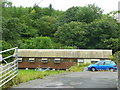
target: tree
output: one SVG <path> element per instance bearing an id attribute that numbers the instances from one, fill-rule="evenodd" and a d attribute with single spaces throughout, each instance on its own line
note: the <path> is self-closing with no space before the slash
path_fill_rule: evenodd
<path id="1" fill-rule="evenodd" d="M 48 16 L 43 16 L 42 18 L 38 19 L 33 23 L 36 25 L 34 25 L 38 31 L 38 35 L 41 36 L 53 36 L 53 35 L 55 32 L 54 26 L 55 26 L 56 19 L 54 17 Z"/>
<path id="2" fill-rule="evenodd" d="M 20 44 L 20 48 L 31 49 L 50 49 L 54 46 L 52 46 L 52 42 L 50 38 L 48 37 L 38 37 L 29 39 L 25 40 L 22 40 L 24 41 Z"/>
<path id="3" fill-rule="evenodd" d="M 12 7 L 12 2 L 7 1 L 3 1 L 5 2 L 2 2 L 2 7 Z"/>
<path id="4" fill-rule="evenodd" d="M 68 23 L 72 21 L 76 21 L 81 22 L 89 23 L 95 20 L 96 19 L 100 19 L 102 16 L 102 12 L 101 8 L 100 8 L 97 6 L 91 4 L 83 7 L 72 7 L 67 10 L 64 14 L 64 15 L 60 17 L 60 25 L 63 25 L 64 23 Z"/>
<path id="5" fill-rule="evenodd" d="M 111 61 L 112 59 L 117 65 L 118 63 L 120 51 L 115 52 L 111 57 Z"/>
<path id="6" fill-rule="evenodd" d="M 12 3 L 4 2 L 2 5 L 2 13 L 3 15 L 2 20 L 3 40 L 8 43 L 9 43 L 13 46 L 19 45 L 22 48 L 90 48 L 94 49 L 99 48 L 108 49 L 112 49 L 117 52 L 117 49 L 120 49 L 120 45 L 119 43 L 120 39 L 118 37 L 120 36 L 120 32 L 119 28 L 120 26 L 118 22 L 114 19 L 115 16 L 118 11 L 114 12 L 110 12 L 109 14 L 105 15 L 103 15 L 101 8 L 100 8 L 94 4 L 86 5 L 88 6 L 78 7 L 72 7 L 65 11 L 62 11 L 54 10 L 51 4 L 48 8 L 42 8 L 36 5 L 33 7 L 25 7 L 27 8 L 22 7 L 18 7 L 12 6 Z M 48 46 L 47 42 L 51 42 Z M 56 40 L 57 42 L 53 41 Z M 118 43 L 118 48 L 117 46 Z"/>
<path id="7" fill-rule="evenodd" d="M 11 18 L 7 20 L 6 21 L 3 17 L 2 28 L 3 32 L 2 36 L 3 40 L 8 42 L 11 43 L 13 44 L 11 45 L 17 45 L 18 42 L 16 41 L 18 40 L 20 35 L 19 36 L 20 31 L 19 33 L 20 29 L 19 31 L 20 25 L 19 27 L 20 23 L 20 22 L 18 18 Z"/>
<path id="8" fill-rule="evenodd" d="M 20 36 L 23 38 L 27 39 L 33 37 L 37 37 L 38 35 L 38 30 L 34 28 L 32 24 L 35 22 L 32 20 L 30 18 L 28 24 L 26 19 L 25 21 L 27 22 L 21 21 L 20 26 Z M 24 19 L 25 19 L 25 18 L 24 17 Z"/>
<path id="9" fill-rule="evenodd" d="M 113 54 L 114 53 L 119 50 L 120 50 L 120 39 L 118 38 L 111 38 L 106 40 L 103 42 L 107 44 L 107 48 L 109 48 L 113 50 Z"/>
<path id="10" fill-rule="evenodd" d="M 13 48 L 11 44 L 3 40 L 0 40 L 1 45 L 0 43 L 1 46 L 0 47 L 2 47 L 1 51 L 2 50 L 6 50 L 12 48 Z M 14 50 L 10 51 L 7 52 L 3 53 L 2 54 L 3 59 L 4 58 L 13 54 L 14 52 Z M 8 62 L 14 61 L 13 60 L 13 58 L 10 58 L 5 60 Z M 3 62 L 4 62 L 4 61 L 3 60 Z"/>
<path id="11" fill-rule="evenodd" d="M 75 16 L 77 12 L 78 12 L 80 7 L 72 7 L 68 9 L 65 13 L 63 17 L 66 24 L 67 23 L 73 21 L 77 21 L 77 18 Z"/>
<path id="12" fill-rule="evenodd" d="M 52 5 L 51 3 L 49 6 L 50 11 L 51 10 L 53 10 Z"/>
<path id="13" fill-rule="evenodd" d="M 12 45 L 11 44 L 6 42 L 7 41 L 1 40 L 0 41 L 1 44 L 0 45 L 2 45 L 1 48 L 2 46 L 2 50 L 6 50 L 12 48 Z"/>
<path id="14" fill-rule="evenodd" d="M 88 39 L 86 35 L 87 35 L 87 30 L 86 32 L 87 28 L 86 30 L 87 26 L 87 24 L 86 23 L 76 22 L 71 22 L 67 24 L 65 24 L 62 26 L 58 27 L 58 29 L 56 33 L 55 32 L 55 36 L 57 40 L 57 41 L 68 46 L 74 46 L 72 47 L 76 46 L 78 48 L 86 48 L 86 44 L 88 41 Z"/>
<path id="15" fill-rule="evenodd" d="M 118 33 L 119 33 L 117 21 L 113 18 L 109 16 L 104 15 L 101 19 L 97 19 L 89 24 L 89 27 L 88 32 L 89 32 L 87 36 L 88 36 L 89 40 L 88 44 L 89 46 L 89 48 L 103 48 L 106 49 L 104 48 L 112 49 L 116 47 L 113 47 L 116 42 L 116 41 L 118 38 Z"/>
<path id="16" fill-rule="evenodd" d="M 77 21 L 89 23 L 95 20 L 96 19 L 100 19 L 102 16 L 102 12 L 104 11 L 100 10 L 102 9 L 97 6 L 96 7 L 94 3 L 93 5 L 91 4 L 88 5 L 83 7 L 80 7 L 78 11 L 75 15 L 75 16 L 77 20 Z"/>

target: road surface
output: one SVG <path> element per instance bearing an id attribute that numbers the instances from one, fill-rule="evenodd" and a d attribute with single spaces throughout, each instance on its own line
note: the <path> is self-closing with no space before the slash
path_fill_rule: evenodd
<path id="1" fill-rule="evenodd" d="M 117 82 L 118 76 L 117 74 L 119 73 L 115 72 L 71 72 L 69 73 L 65 73 L 54 75 L 48 76 L 43 79 L 40 79 L 32 80 L 28 82 L 22 83 L 15 87 L 12 88 L 117 88 Z"/>

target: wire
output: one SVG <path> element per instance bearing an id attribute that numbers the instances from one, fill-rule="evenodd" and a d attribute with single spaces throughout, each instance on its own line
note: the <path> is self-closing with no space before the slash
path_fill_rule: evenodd
<path id="1" fill-rule="evenodd" d="M 43 0 L 42 0 L 37 4 L 35 5 L 39 5 Z"/>

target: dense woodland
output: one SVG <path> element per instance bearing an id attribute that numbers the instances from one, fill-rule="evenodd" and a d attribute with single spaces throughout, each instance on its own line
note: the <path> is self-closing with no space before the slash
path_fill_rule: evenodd
<path id="1" fill-rule="evenodd" d="M 119 38 L 120 34 L 119 24 L 115 18 L 115 15 L 119 12 L 111 12 L 107 14 L 103 14 L 103 10 L 99 7 L 94 4 L 91 4 L 83 7 L 77 6 L 79 7 L 72 7 L 65 11 L 63 11 L 55 10 L 50 4 L 48 7 L 44 8 L 38 7 L 40 6 L 35 5 L 32 7 L 25 7 L 27 8 L 22 7 L 18 7 L 12 6 L 12 2 L 3 2 L 2 5 L 2 29 L 3 33 L 2 35 L 2 39 L 0 42 L 2 42 L 3 50 L 6 49 L 13 47 L 18 46 L 18 48 L 27 49 L 111 49 L 115 52 L 120 49 L 120 42 Z"/>

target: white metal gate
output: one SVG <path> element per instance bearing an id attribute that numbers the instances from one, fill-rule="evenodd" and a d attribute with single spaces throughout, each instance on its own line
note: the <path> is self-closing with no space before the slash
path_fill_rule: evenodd
<path id="1" fill-rule="evenodd" d="M 8 49 L 0 52 L 1 57 L 0 60 L 1 58 L 0 62 L 1 60 L 0 64 L 1 63 L 0 68 L 0 87 L 1 87 L 12 79 L 16 76 L 17 76 L 18 72 L 18 48 L 16 47 L 14 48 Z M 13 55 L 12 55 L 2 58 L 2 54 L 6 52 L 13 51 L 11 50 L 16 50 L 15 54 Z M 12 62 L 8 63 L 6 60 L 6 59 L 11 58 L 14 57 L 14 60 Z M 7 64 L 3 65 L 2 65 L 1 61 L 2 62 L 3 61 Z"/>

